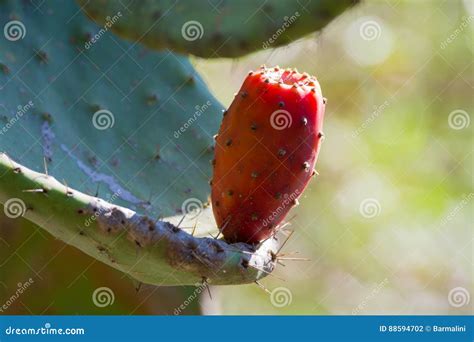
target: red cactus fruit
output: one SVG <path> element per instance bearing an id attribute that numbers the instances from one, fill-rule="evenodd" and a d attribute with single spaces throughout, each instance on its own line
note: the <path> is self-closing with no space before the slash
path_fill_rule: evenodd
<path id="1" fill-rule="evenodd" d="M 292 207 L 296 205 L 300 196 L 311 178 L 323 136 L 322 127 L 325 105 L 319 84 L 315 78 L 305 73 L 301 74 L 294 70 L 263 67 L 256 72 L 250 72 L 224 117 L 216 140 L 211 200 L 215 219 L 226 240 L 232 242 L 258 243 L 271 236 Z"/>

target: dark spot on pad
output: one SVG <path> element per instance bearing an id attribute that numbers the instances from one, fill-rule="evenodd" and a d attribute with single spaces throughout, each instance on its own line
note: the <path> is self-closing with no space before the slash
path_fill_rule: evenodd
<path id="1" fill-rule="evenodd" d="M 153 20 L 155 21 L 161 18 L 162 14 L 161 15 L 161 11 L 157 10 L 158 11 L 153 12 L 152 17 Z"/>
<path id="2" fill-rule="evenodd" d="M 10 69 L 4 64 L 0 63 L 0 70 L 6 75 L 10 74 Z"/>
<path id="3" fill-rule="evenodd" d="M 158 101 L 158 96 L 154 94 L 151 95 L 150 95 L 146 98 L 146 102 L 148 106 L 151 106 L 157 103 Z"/>
<path id="4" fill-rule="evenodd" d="M 48 57 L 46 53 L 46 52 L 39 50 L 40 51 L 36 51 L 36 57 L 39 61 L 40 63 L 47 64 L 49 61 Z"/>

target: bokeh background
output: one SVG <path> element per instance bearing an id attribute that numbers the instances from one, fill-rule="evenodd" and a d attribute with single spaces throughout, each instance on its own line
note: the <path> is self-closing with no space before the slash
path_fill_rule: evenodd
<path id="1" fill-rule="evenodd" d="M 328 101 L 324 130 L 326 136 L 317 167 L 320 174 L 311 184 L 289 217 L 294 233 L 282 252 L 309 260 L 287 261 L 261 283 L 273 296 L 256 285 L 211 287 L 212 301 L 206 291 L 202 291 L 201 301 L 193 300 L 184 313 L 195 313 L 199 304 L 204 313 L 247 314 L 472 314 L 474 301 L 473 252 L 473 124 L 471 120 L 474 106 L 473 93 L 474 1 L 423 1 L 366 1 L 338 18 L 322 31 L 282 48 L 270 48 L 236 60 L 227 59 L 207 60 L 194 58 L 193 62 L 219 100 L 228 106 L 248 71 L 262 64 L 297 68 L 317 76 Z M 0 302 L 12 295 L 20 285 L 32 278 L 34 282 L 4 313 L 11 314 L 171 314 L 187 296 L 196 293 L 194 288 L 160 288 L 136 282 L 59 241 L 25 220 L 6 218 L 0 210 Z M 104 308 L 96 307 L 89 298 L 100 285 L 114 289 L 114 304 Z"/>

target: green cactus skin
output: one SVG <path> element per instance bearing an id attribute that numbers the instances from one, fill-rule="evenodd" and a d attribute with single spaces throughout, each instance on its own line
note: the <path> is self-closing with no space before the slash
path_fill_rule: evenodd
<path id="1" fill-rule="evenodd" d="M 276 239 L 269 239 L 257 249 L 245 244 L 228 244 L 222 240 L 194 237 L 172 224 L 162 220 L 157 220 L 137 214 L 133 211 L 74 190 L 60 183 L 51 176 L 33 171 L 13 161 L 3 152 L 0 156 L 0 202 L 4 204 L 10 199 L 18 199 L 24 202 L 24 217 L 41 226 L 53 235 L 68 244 L 76 247 L 91 256 L 127 274 L 144 283 L 159 285 L 194 285 L 204 280 L 213 285 L 240 284 L 253 282 L 273 271 L 275 265 L 272 257 L 276 252 Z"/>
<path id="2" fill-rule="evenodd" d="M 181 53 L 207 58 L 230 57 L 238 57 L 257 50 L 285 45 L 310 33 L 321 29 L 350 6 L 359 1 L 353 0 L 313 0 L 301 2 L 290 0 L 237 0 L 233 1 L 167 0 L 116 1 L 112 0 L 77 0 L 88 15 L 99 23 L 104 24 L 107 17 L 119 12 L 123 14 L 123 20 L 118 20 L 110 29 L 124 38 L 142 42 L 147 46 L 159 50 L 168 49 Z"/>
<path id="3" fill-rule="evenodd" d="M 12 20 L 19 20 L 27 30 L 22 38 L 13 40 L 0 38 L 0 151 L 5 152 L 20 164 L 15 164 L 3 154 L 0 158 L 0 204 L 14 198 L 22 199 L 28 208 L 25 217 L 65 242 L 145 283 L 164 285 L 194 284 L 206 277 L 210 284 L 226 284 L 249 283 L 263 276 L 273 268 L 268 246 L 258 251 L 262 256 L 251 256 L 252 247 L 245 245 L 229 245 L 221 241 L 208 238 L 195 238 L 158 218 L 179 214 L 184 200 L 194 197 L 205 202 L 209 194 L 208 182 L 213 143 L 212 134 L 218 129 L 222 107 L 214 98 L 186 58 L 168 52 L 158 53 L 140 45 L 126 42 L 87 19 L 74 2 L 49 1 L 35 7 L 31 2 L 0 1 L 0 23 L 2 27 Z M 101 109 L 113 112 L 114 124 L 104 130 L 96 129 L 93 123 L 94 114 Z M 205 108 L 184 132 L 174 135 L 194 114 L 198 107 Z M 100 33 L 100 38 L 86 49 L 86 43 Z M 112 204 L 88 195 L 97 193 Z M 97 219 L 85 226 L 94 213 L 99 213 Z M 45 170 L 45 160 L 49 176 L 35 172 Z M 124 218 L 124 224 L 117 225 L 116 217 Z M 65 181 L 67 186 L 55 181 L 53 177 Z"/>
<path id="4" fill-rule="evenodd" d="M 113 197 L 115 203 L 152 216 L 168 216 L 180 213 L 183 202 L 190 197 L 206 202 L 209 194 L 210 161 L 212 157 L 213 135 L 218 129 L 223 107 L 211 94 L 187 58 L 167 52 L 157 53 L 137 44 L 128 43 L 108 31 L 101 34 L 99 39 L 87 50 L 84 44 L 103 29 L 89 20 L 74 2 L 50 1 L 42 3 L 41 12 L 28 2 L 4 1 L 0 3 L 0 27 L 14 18 L 24 23 L 27 32 L 23 39 L 12 41 L 0 37 L 0 62 L 8 72 L 0 72 L 0 151 L 5 152 L 20 163 L 37 171 L 44 171 L 43 158 L 47 159 L 50 173 L 80 191 L 95 195 L 99 186 L 99 195 L 106 199 Z M 114 126 L 103 130 L 95 129 L 93 118 L 97 110 L 109 110 L 114 116 Z M 196 107 L 205 109 L 193 124 L 176 138 L 174 133 L 195 115 Z M 113 196 L 120 190 L 120 196 Z"/>

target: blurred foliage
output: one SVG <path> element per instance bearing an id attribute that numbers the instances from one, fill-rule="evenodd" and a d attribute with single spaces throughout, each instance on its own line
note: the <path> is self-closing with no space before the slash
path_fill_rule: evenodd
<path id="1" fill-rule="evenodd" d="M 262 283 L 270 290 L 283 286 L 291 291 L 291 303 L 281 308 L 273 306 L 270 296 L 256 285 L 213 288 L 214 305 L 219 304 L 224 314 L 471 314 L 473 298 L 469 304 L 456 308 L 449 304 L 448 294 L 451 289 L 462 286 L 474 296 L 473 265 L 473 202 L 472 173 L 473 123 L 457 130 L 450 127 L 449 114 L 458 109 L 473 116 L 473 47 L 474 1 L 368 1 L 340 17 L 322 32 L 281 48 L 262 51 L 238 60 L 192 60 L 214 93 L 227 106 L 249 69 L 255 69 L 261 64 L 295 67 L 318 77 L 328 102 L 325 124 L 326 137 L 317 167 L 320 173 L 300 200 L 300 206 L 290 214 L 291 228 L 296 231 L 284 248 L 283 253 L 298 252 L 293 256 L 306 257 L 311 261 L 288 261 Z M 116 271 L 59 242 L 27 223 L 10 220 L 2 223 L 0 246 L 0 298 L 12 295 L 18 282 L 35 276 L 35 283 L 6 313 L 58 313 L 109 314 L 170 313 L 177 304 L 172 298 L 173 289 L 159 289 L 144 285 L 138 295 L 134 289 L 135 284 Z M 104 309 L 96 308 L 89 298 L 97 286 L 109 286 L 115 291 L 115 304 Z M 365 199 L 377 200 L 376 216 L 370 218 L 361 215 L 360 207 Z M 377 22 L 375 38 L 363 39 L 361 27 L 368 22 Z M 44 239 L 50 240 L 51 249 L 41 250 L 34 247 Z M 456 38 L 446 44 L 448 37 L 456 32 Z"/>
<path id="2" fill-rule="evenodd" d="M 328 102 L 325 121 L 325 138 L 317 167 L 320 174 L 310 185 L 293 214 L 290 227 L 296 231 L 282 252 L 298 252 L 297 256 L 310 258 L 310 261 L 285 261 L 286 267 L 281 267 L 274 273 L 285 281 L 270 276 L 263 283 L 270 291 L 283 285 L 292 292 L 292 303 L 282 308 L 274 308 L 267 294 L 256 286 L 219 288 L 224 313 L 236 314 L 472 314 L 472 302 L 457 309 L 448 303 L 448 293 L 454 287 L 464 287 L 474 297 L 473 264 L 473 200 L 472 175 L 473 123 L 459 131 L 449 127 L 449 113 L 459 109 L 473 114 L 473 50 L 474 6 L 474 1 L 367 1 L 328 26 L 321 35 L 316 35 L 276 50 L 259 52 L 241 60 L 194 61 L 198 69 L 206 76 L 212 91 L 225 104 L 229 104 L 246 72 L 264 63 L 268 66 L 296 67 L 318 77 Z M 380 206 L 380 213 L 372 218 L 364 218 L 358 210 L 363 199 L 376 199 Z M 363 40 L 363 24 L 376 22 L 374 40 Z M 442 44 L 461 27 L 461 31 L 451 43 Z"/>

